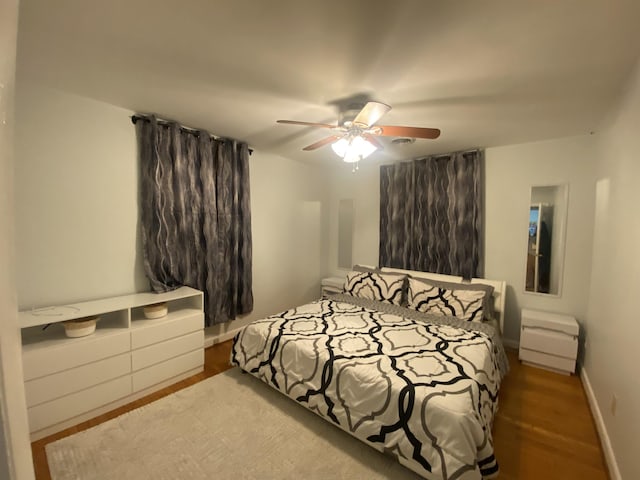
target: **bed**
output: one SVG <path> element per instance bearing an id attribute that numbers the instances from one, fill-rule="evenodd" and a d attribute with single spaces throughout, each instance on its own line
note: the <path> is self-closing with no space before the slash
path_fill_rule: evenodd
<path id="1" fill-rule="evenodd" d="M 494 456 L 491 430 L 498 403 L 499 385 L 509 367 L 500 336 L 504 314 L 505 282 L 480 279 L 464 282 L 459 277 L 385 268 L 358 268 L 346 275 L 344 291 L 251 323 L 235 336 L 230 361 L 372 447 L 397 459 L 400 463 L 427 479 L 476 479 L 497 477 L 498 465 Z"/>

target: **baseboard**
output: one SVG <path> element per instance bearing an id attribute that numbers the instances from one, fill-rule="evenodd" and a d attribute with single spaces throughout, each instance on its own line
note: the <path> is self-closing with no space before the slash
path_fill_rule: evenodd
<path id="1" fill-rule="evenodd" d="M 585 391 L 594 419 L 603 449 L 610 476 L 611 476 L 612 480 L 621 480 L 621 476 L 615 456 L 603 418 L 602 414 L 596 399 L 588 377 L 587 372 L 583 365 L 580 372 L 580 375 Z"/>
<path id="2" fill-rule="evenodd" d="M 517 350 L 519 349 L 519 342 L 518 340 L 503 338 L 503 345 L 508 348 L 510 349 Z"/>
<path id="3" fill-rule="evenodd" d="M 241 327 L 236 329 L 225 332 L 221 334 L 213 334 L 207 335 L 205 329 L 205 334 L 204 347 L 208 348 L 216 344 L 224 342 L 231 339 L 244 327 Z"/>

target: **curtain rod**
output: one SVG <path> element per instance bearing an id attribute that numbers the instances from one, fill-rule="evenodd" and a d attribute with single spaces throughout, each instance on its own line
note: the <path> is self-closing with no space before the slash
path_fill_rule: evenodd
<path id="1" fill-rule="evenodd" d="M 438 157 L 447 156 L 455 154 L 464 154 L 478 152 L 484 149 L 481 147 L 476 147 L 478 148 L 474 148 L 466 150 L 457 151 L 446 153 L 437 154 L 431 155 L 426 155 L 429 156 Z M 418 157 L 421 158 L 426 158 L 424 157 Z"/>
<path id="2" fill-rule="evenodd" d="M 199 130 L 194 128 L 186 127 L 180 124 L 180 131 L 191 134 L 197 137 L 202 130 Z M 133 124 L 135 125 L 138 120 L 150 122 L 149 117 L 141 115 L 133 115 L 130 117 Z M 158 119 L 157 122 L 160 126 L 167 127 L 172 123 L 178 123 Z M 248 148 L 249 155 L 252 155 L 254 149 Z M 215 139 L 222 139 L 216 136 L 209 133 L 209 135 Z"/>
<path id="3" fill-rule="evenodd" d="M 431 154 L 423 155 L 412 158 L 406 159 L 407 158 L 388 164 L 381 164 L 381 166 L 385 166 L 394 165 L 400 163 L 406 163 L 425 159 L 430 157 L 433 158 L 438 158 L 450 156 L 456 154 L 465 154 L 470 153 L 479 152 L 485 148 L 483 147 L 479 147 L 471 149 L 451 152 L 447 153 Z"/>

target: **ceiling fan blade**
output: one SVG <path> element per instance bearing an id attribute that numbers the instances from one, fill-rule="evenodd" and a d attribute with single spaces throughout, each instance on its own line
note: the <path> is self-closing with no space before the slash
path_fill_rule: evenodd
<path id="1" fill-rule="evenodd" d="M 319 148 L 323 146 L 334 142 L 341 138 L 341 136 L 337 135 L 332 135 L 314 143 L 303 148 L 303 150 L 308 151 L 314 150 Z"/>
<path id="2" fill-rule="evenodd" d="M 360 125 L 368 127 L 373 125 L 392 108 L 384 103 L 369 101 L 362 109 L 353 120 L 354 124 Z"/>
<path id="3" fill-rule="evenodd" d="M 395 126 L 377 126 L 374 132 L 371 133 L 382 136 L 391 136 L 415 138 L 434 139 L 438 138 L 441 133 L 439 129 L 417 127 Z"/>
<path id="4" fill-rule="evenodd" d="M 299 125 L 315 127 L 326 128 L 334 128 L 337 126 L 323 123 L 306 122 L 290 120 L 277 120 L 277 123 L 286 124 Z"/>
<path id="5" fill-rule="evenodd" d="M 367 133 L 363 133 L 362 136 L 379 150 L 384 150 L 384 147 L 381 142 L 372 135 Z"/>

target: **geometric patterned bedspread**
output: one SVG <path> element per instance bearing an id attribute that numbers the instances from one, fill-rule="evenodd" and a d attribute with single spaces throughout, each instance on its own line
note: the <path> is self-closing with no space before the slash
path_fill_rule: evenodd
<path id="1" fill-rule="evenodd" d="M 402 464 L 427 479 L 477 479 L 497 477 L 498 468 L 493 449 L 491 429 L 497 406 L 499 386 L 508 364 L 499 336 L 490 325 L 474 322 L 464 322 L 448 317 L 436 317 L 400 307 L 343 295 L 334 295 L 249 324 L 235 337 L 231 357 L 232 362 L 379 451 L 394 456 Z"/>

